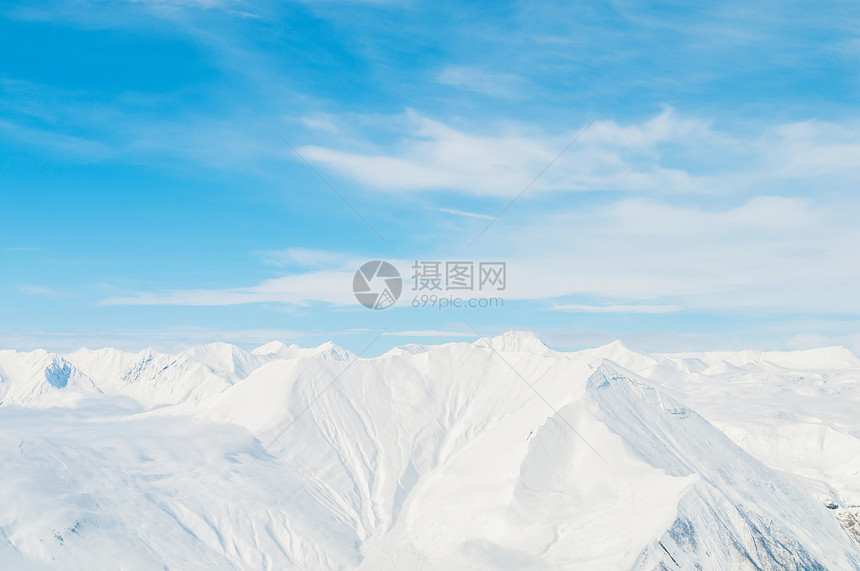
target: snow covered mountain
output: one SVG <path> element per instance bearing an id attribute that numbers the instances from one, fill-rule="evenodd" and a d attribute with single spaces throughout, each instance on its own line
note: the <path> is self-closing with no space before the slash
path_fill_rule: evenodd
<path id="1" fill-rule="evenodd" d="M 312 349 L 272 342 L 250 352 L 219 342 L 172 355 L 84 349 L 70 354 L 0 352 L 0 568 L 26 569 L 860 569 L 860 360 L 841 347 L 795 352 L 752 352 L 648 355 L 617 344 L 572 353 L 553 352 L 531 334 L 509 333 L 486 341 L 396 349 L 374 359 L 361 359 L 329 343 Z"/>

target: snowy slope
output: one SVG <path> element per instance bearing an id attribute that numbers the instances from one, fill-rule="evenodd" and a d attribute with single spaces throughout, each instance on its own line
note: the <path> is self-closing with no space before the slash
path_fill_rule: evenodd
<path id="1" fill-rule="evenodd" d="M 860 500 L 860 423 L 855 412 L 860 391 L 860 361 L 842 348 L 792 353 L 756 352 L 646 355 L 617 343 L 571 354 L 552 351 L 531 334 L 510 333 L 485 341 L 397 349 L 375 359 L 359 359 L 330 343 L 309 349 L 272 342 L 250 352 L 219 342 L 172 355 L 85 349 L 67 356 L 0 351 L 0 557 L 17 568 L 112 569 L 516 569 L 860 569 L 860 538 L 850 534 Z"/>
<path id="2" fill-rule="evenodd" d="M 693 411 L 645 383 L 614 371 L 609 367 L 602 367 L 591 379 L 589 391 L 601 408 L 608 426 L 633 446 L 632 450 L 650 464 L 676 476 L 697 475 L 697 481 L 678 505 L 678 516 L 670 529 L 639 558 L 637 567 L 652 568 L 658 560 L 666 567 L 690 568 L 696 564 L 721 569 L 780 569 L 853 568 L 860 564 L 851 541 L 826 507 L 816 501 L 790 480 L 761 464 Z"/>

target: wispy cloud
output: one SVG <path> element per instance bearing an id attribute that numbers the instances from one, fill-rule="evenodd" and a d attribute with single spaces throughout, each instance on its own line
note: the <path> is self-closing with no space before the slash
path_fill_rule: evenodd
<path id="1" fill-rule="evenodd" d="M 184 11 L 195 12 L 201 10 L 220 10 L 229 15 L 256 18 L 258 15 L 248 11 L 248 3 L 242 0 L 127 0 L 118 2 L 95 1 L 90 4 L 87 10 L 80 10 L 76 2 L 68 2 L 60 1 L 47 3 L 48 5 L 27 5 L 10 9 L 7 13 L 17 19 L 35 21 L 69 21 L 92 27 L 109 27 L 127 25 L 133 21 L 135 16 L 143 11 L 147 14 L 168 20 L 174 20 L 188 16 Z"/>
<path id="2" fill-rule="evenodd" d="M 815 120 L 764 126 L 757 132 L 738 134 L 715 129 L 712 121 L 684 115 L 670 108 L 641 121 L 598 120 L 528 192 L 629 192 L 654 195 L 709 194 L 781 192 L 786 183 L 848 188 L 860 175 L 856 158 L 860 152 L 860 120 L 840 123 Z M 521 191 L 558 153 L 581 125 L 571 125 L 569 131 L 541 131 L 530 125 L 508 122 L 483 130 L 445 123 L 413 110 L 394 116 L 310 115 L 290 120 L 310 131 L 304 135 L 327 143 L 300 146 L 299 152 L 319 169 L 328 169 L 373 191 L 393 192 L 453 191 L 467 195 L 509 198 Z M 283 146 L 276 143 L 254 115 L 215 118 L 188 114 L 174 121 L 152 116 L 144 105 L 128 109 L 87 105 L 80 94 L 27 83 L 7 81 L 9 119 L 0 120 L 0 137 L 85 162 L 108 160 L 152 164 L 193 164 L 254 174 L 272 173 L 297 159 Z M 464 210 L 439 209 L 450 214 L 468 216 Z M 375 136 L 362 138 L 358 134 L 373 132 Z"/>
<path id="3" fill-rule="evenodd" d="M 293 266 L 307 268 L 356 268 L 360 264 L 361 258 L 354 255 L 324 250 L 301 248 L 289 248 L 284 250 L 260 252 L 260 256 L 266 264 L 278 266 Z"/>
<path id="4" fill-rule="evenodd" d="M 476 67 L 468 66 L 448 66 L 439 73 L 436 80 L 441 84 L 494 97 L 513 99 L 525 98 L 528 94 L 529 82 L 521 76 L 515 74 L 490 71 Z"/>
<path id="5" fill-rule="evenodd" d="M 274 340 L 300 342 L 309 346 L 338 337 L 352 335 L 350 331 L 300 331 L 276 328 L 244 329 L 223 329 L 194 326 L 174 326 L 161 329 L 139 329 L 125 328 L 94 330 L 80 329 L 68 332 L 31 329 L 12 331 L 0 329 L 0 347 L 25 351 L 40 349 L 64 353 L 74 351 L 83 347 L 94 349 L 108 347 L 135 352 L 150 347 L 166 352 L 177 352 L 193 346 L 217 341 L 238 344 L 249 349 Z"/>
<path id="6" fill-rule="evenodd" d="M 560 305 L 554 305 L 552 309 L 575 313 L 618 313 L 641 314 L 656 314 L 669 313 L 682 310 L 680 306 L 666 305 L 606 305 L 602 306 L 596 305 L 584 305 L 562 304 Z"/>
<path id="7" fill-rule="evenodd" d="M 428 207 L 427 209 L 430 210 L 444 213 L 456 216 L 489 220 L 493 220 L 496 218 L 490 215 L 477 213 L 454 209 L 446 208 L 432 208 Z"/>
<path id="8" fill-rule="evenodd" d="M 472 332 L 468 332 L 447 330 L 402 330 L 404 331 L 388 332 L 383 333 L 384 336 L 407 337 L 449 338 L 464 338 L 473 339 L 477 336 Z"/>
<path id="9" fill-rule="evenodd" d="M 0 122 L 0 139 L 6 139 L 18 146 L 33 148 L 80 162 L 115 161 L 129 163 L 173 164 L 182 163 L 229 170 L 260 171 L 260 165 L 273 160 L 290 158 L 289 151 L 271 143 L 271 138 L 257 117 L 247 111 L 243 116 L 215 117 L 190 112 L 172 119 L 157 111 L 174 103 L 174 99 L 184 97 L 178 94 L 149 95 L 145 94 L 127 94 L 116 100 L 94 104 L 87 93 L 30 82 L 1 80 L 0 87 L 0 109 L 5 116 Z"/>
<path id="10" fill-rule="evenodd" d="M 337 133 L 338 129 L 337 125 L 332 120 L 329 116 L 310 116 L 302 117 L 300 120 L 303 125 L 309 129 L 318 131 L 322 131 L 330 133 Z"/>
<path id="11" fill-rule="evenodd" d="M 83 161 L 99 161 L 114 155 L 113 150 L 105 143 L 94 138 L 81 137 L 67 134 L 48 128 L 27 125 L 5 120 L 0 120 L 0 137 L 13 139 L 21 143 L 54 152 L 77 157 Z"/>
<path id="12" fill-rule="evenodd" d="M 55 297 L 59 298 L 68 297 L 72 297 L 73 294 L 67 291 L 62 290 L 38 285 L 26 284 L 18 285 L 18 292 L 27 295 L 46 297 Z"/>
<path id="13" fill-rule="evenodd" d="M 310 272 L 266 280 L 256 285 L 236 288 L 179 290 L 166 293 L 156 293 L 148 292 L 108 298 L 98 302 L 102 306 L 138 306 L 161 305 L 203 306 L 222 306 L 255 303 L 278 303 L 301 306 L 314 302 L 321 302 L 337 305 L 345 305 L 354 303 L 351 285 L 354 271 L 313 271 Z"/>
<path id="14" fill-rule="evenodd" d="M 502 297 L 510 301 L 551 300 L 558 311 L 593 313 L 661 314 L 684 310 L 757 311 L 785 313 L 814 312 L 860 313 L 856 292 L 860 285 L 860 270 L 844 261 L 852 258 L 860 233 L 852 216 L 857 204 L 815 204 L 806 199 L 762 196 L 722 209 L 675 205 L 662 201 L 633 198 L 537 215 L 526 222 L 493 235 L 476 257 L 507 261 L 508 285 Z M 105 299 L 101 305 L 232 305 L 252 303 L 355 305 L 351 289 L 353 273 L 360 263 L 354 256 L 298 250 L 283 254 L 300 272 L 236 288 L 180 290 L 165 293 L 147 292 Z M 442 246 L 425 257 L 417 251 L 415 259 L 459 259 L 445 254 Z M 409 284 L 411 260 L 392 260 Z"/>

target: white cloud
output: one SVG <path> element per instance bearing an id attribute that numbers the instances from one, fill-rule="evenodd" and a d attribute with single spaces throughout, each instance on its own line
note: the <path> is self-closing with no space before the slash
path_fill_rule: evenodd
<path id="1" fill-rule="evenodd" d="M 524 128 L 511 128 L 503 133 L 483 134 L 463 131 L 410 111 L 400 118 L 385 118 L 388 125 L 397 125 L 402 130 L 400 139 L 394 148 L 373 153 L 310 145 L 299 149 L 306 158 L 376 190 L 397 191 L 455 190 L 470 194 L 508 197 L 515 196 L 565 148 L 582 126 L 577 124 L 564 134 L 537 134 Z M 660 164 L 660 146 L 666 144 L 716 145 L 725 139 L 703 122 L 679 117 L 670 109 L 641 124 L 622 126 L 610 120 L 598 120 L 541 178 L 532 190 L 536 192 L 550 190 L 588 191 L 592 190 L 672 192 L 702 190 L 703 182 L 684 170 Z"/>
<path id="2" fill-rule="evenodd" d="M 716 210 L 638 199 L 623 200 L 611 205 L 546 215 L 521 228 L 493 233 L 482 251 L 509 251 L 508 294 L 511 298 L 550 299 L 579 295 L 624 302 L 677 306 L 691 309 L 860 313 L 860 302 L 855 293 L 860 287 L 860 268 L 857 264 L 856 244 L 860 242 L 860 231 L 850 214 L 858 209 L 857 203 L 821 205 L 799 198 L 757 197 L 737 206 Z"/>
<path id="3" fill-rule="evenodd" d="M 762 127 L 759 133 L 739 136 L 715 129 L 711 121 L 683 116 L 671 108 L 643 121 L 624 124 L 602 117 L 541 177 L 528 194 L 546 191 L 623 191 L 660 195 L 688 193 L 721 194 L 779 193 L 788 180 L 801 185 L 853 185 L 860 173 L 860 130 L 856 121 L 843 124 L 813 121 Z M 571 141 L 579 126 L 573 126 L 565 133 L 536 132 L 523 126 L 509 125 L 503 130 L 484 133 L 454 127 L 410 110 L 402 116 L 375 118 L 379 128 L 395 132 L 396 142 L 381 149 L 366 141 L 349 143 L 354 149 L 309 145 L 299 149 L 307 159 L 374 190 L 389 192 L 452 190 L 479 196 L 514 197 Z"/>
<path id="4" fill-rule="evenodd" d="M 652 149 L 656 144 L 694 140 L 704 143 L 714 144 L 726 142 L 728 138 L 712 130 L 710 122 L 679 116 L 677 112 L 670 108 L 666 108 L 659 114 L 639 124 L 620 125 L 613 120 L 596 121 L 589 133 L 589 140 L 610 146 L 622 148 L 641 149 Z"/>
<path id="5" fill-rule="evenodd" d="M 762 151 L 772 172 L 779 176 L 790 178 L 830 177 L 835 174 L 850 176 L 856 181 L 856 177 L 860 175 L 860 139 L 856 123 L 845 125 L 816 121 L 806 121 L 778 126 L 766 140 L 761 143 Z"/>

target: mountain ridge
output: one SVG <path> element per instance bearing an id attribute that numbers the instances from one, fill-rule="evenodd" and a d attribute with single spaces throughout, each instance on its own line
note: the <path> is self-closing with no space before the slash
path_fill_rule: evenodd
<path id="1" fill-rule="evenodd" d="M 668 568 L 700 565 L 704 568 L 860 568 L 860 545 L 846 532 L 860 502 L 860 491 L 850 476 L 851 458 L 838 453 L 860 450 L 860 423 L 850 424 L 860 396 L 858 378 L 838 352 L 805 354 L 781 362 L 810 369 L 785 369 L 765 359 L 739 367 L 727 363 L 738 355 L 705 362 L 693 355 L 648 355 L 616 343 L 578 352 L 553 352 L 532 334 L 512 333 L 494 338 L 395 351 L 370 359 L 357 358 L 329 343 L 308 349 L 273 342 L 249 351 L 227 344 L 210 344 L 172 355 L 149 351 L 82 350 L 63 357 L 43 352 L 0 352 L 0 464 L 15 467 L 0 489 L 0 502 L 11 507 L 0 519 L 0 553 L 10 549 L 35 566 L 60 557 L 81 569 L 92 565 L 93 544 L 104 543 L 118 564 L 137 569 L 153 564 L 191 568 L 398 568 L 421 565 L 431 568 Z M 821 450 L 818 468 L 797 455 L 815 453 L 813 426 L 824 426 L 843 435 Z M 789 429 L 804 446 L 767 446 Z M 816 368 L 829 353 L 837 359 L 833 370 Z"/>

